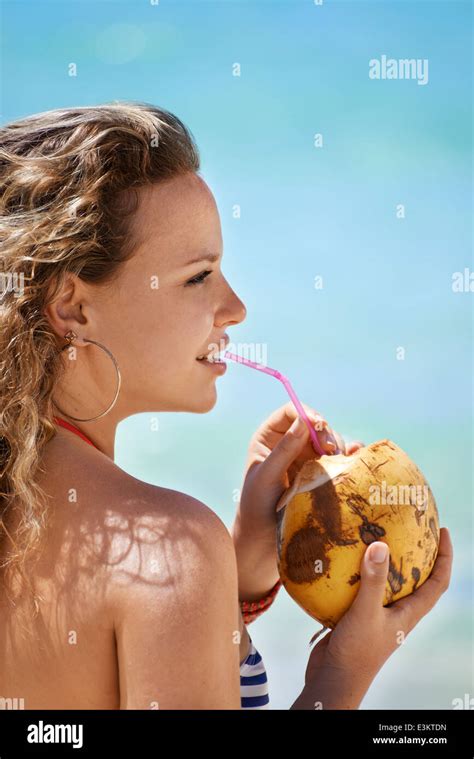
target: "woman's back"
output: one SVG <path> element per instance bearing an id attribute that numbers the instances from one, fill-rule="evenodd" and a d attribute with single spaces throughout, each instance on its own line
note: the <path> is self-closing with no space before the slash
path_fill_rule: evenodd
<path id="1" fill-rule="evenodd" d="M 249 647 L 245 637 L 240 646 L 234 633 L 243 626 L 238 618 L 236 577 L 230 536 L 216 515 L 199 502 L 175 492 L 147 485 L 122 472 L 112 461 L 63 430 L 45 448 L 39 482 L 50 497 L 51 520 L 43 542 L 43 550 L 30 575 L 43 599 L 29 636 L 23 638 L 19 611 L 3 603 L 0 618 L 0 697 L 19 700 L 20 709 L 49 709 L 183 708 L 184 701 L 200 703 L 200 695 L 192 693 L 193 663 L 188 660 L 194 638 L 199 656 L 193 656 L 195 672 L 208 668 L 209 685 L 214 691 L 223 677 L 228 679 L 221 703 L 207 708 L 239 708 L 238 665 Z M 229 626 L 229 635 L 222 635 L 218 622 L 201 618 L 205 610 L 196 595 L 195 582 L 207 581 L 204 596 L 213 596 L 230 581 L 236 585 L 227 592 L 228 600 L 217 598 L 209 602 L 208 614 L 222 612 L 222 624 Z M 170 658 L 175 672 L 183 668 L 183 677 L 170 691 Z M 214 557 L 219 563 L 219 576 L 211 586 L 209 572 L 214 577 Z M 215 647 L 206 643 L 217 635 Z M 220 558 L 216 556 L 216 538 L 220 548 Z M 12 520 L 8 529 L 14 532 L 15 524 Z M 187 693 L 181 700 L 179 690 Z"/>

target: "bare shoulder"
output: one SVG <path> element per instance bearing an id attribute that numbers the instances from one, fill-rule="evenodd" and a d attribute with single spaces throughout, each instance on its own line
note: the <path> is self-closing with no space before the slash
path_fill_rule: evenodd
<path id="1" fill-rule="evenodd" d="M 236 560 L 231 535 L 219 517 L 202 502 L 185 493 L 125 480 L 112 508 L 108 507 L 107 528 L 110 532 L 110 558 L 107 596 L 115 633 L 120 682 L 120 708 L 201 709 L 235 709 L 240 707 L 240 686 L 239 677 L 240 643 Z"/>
<path id="2" fill-rule="evenodd" d="M 68 565 L 72 556 L 81 556 L 81 564 L 93 571 L 98 585 L 104 593 L 103 577 L 111 603 L 122 598 L 121 590 L 130 589 L 131 583 L 152 583 L 165 594 L 171 584 L 212 555 L 231 565 L 235 558 L 231 536 L 225 525 L 215 512 L 199 500 L 185 493 L 149 484 L 130 475 L 105 456 L 100 456 L 76 438 L 65 437 L 61 440 L 54 440 L 43 460 L 42 484 L 50 497 L 53 528 L 48 552 L 53 564 L 57 562 L 55 547 L 63 553 Z"/>
<path id="3" fill-rule="evenodd" d="M 112 493 L 106 496 L 107 503 L 105 523 L 109 532 L 109 544 L 112 550 L 111 563 L 116 586 L 127 585 L 131 575 L 137 580 L 157 583 L 164 589 L 171 580 L 175 581 L 196 570 L 199 564 L 215 558 L 228 563 L 236 560 L 231 535 L 220 517 L 204 503 L 186 493 L 145 483 L 126 475 L 118 478 Z"/>
<path id="4" fill-rule="evenodd" d="M 131 546 L 149 546 L 155 544 L 165 547 L 168 539 L 181 541 L 190 535 L 208 532 L 224 542 L 231 540 L 229 532 L 217 514 L 202 502 L 188 494 L 144 482 L 127 473 L 104 455 L 99 455 L 76 438 L 53 439 L 43 461 L 43 475 L 41 483 L 52 498 L 51 506 L 59 523 L 66 521 L 68 529 L 75 532 L 75 527 L 90 539 L 91 535 L 84 523 L 95 526 L 99 545 L 107 546 L 122 555 L 122 561 L 129 559 Z"/>
<path id="5" fill-rule="evenodd" d="M 100 456 L 74 439 L 63 439 L 61 447 L 52 445 L 45 463 L 45 478 L 56 515 L 54 533 L 50 545 L 51 568 L 57 569 L 58 563 L 51 547 L 56 543 L 64 555 L 64 571 L 71 573 L 71 564 L 80 564 L 80 571 L 74 571 L 68 599 L 80 599 L 82 607 L 96 624 L 99 619 L 113 638 L 112 650 L 119 680 L 120 708 L 201 709 L 240 709 L 239 663 L 241 658 L 240 636 L 242 621 L 239 615 L 236 559 L 231 535 L 222 521 L 207 505 L 187 494 L 143 482 L 126 473 L 105 456 Z M 81 592 L 77 592 L 77 578 L 81 571 L 84 576 Z"/>

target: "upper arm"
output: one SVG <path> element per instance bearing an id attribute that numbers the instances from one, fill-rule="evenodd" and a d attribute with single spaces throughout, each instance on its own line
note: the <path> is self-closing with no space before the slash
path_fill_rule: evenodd
<path id="1" fill-rule="evenodd" d="M 116 637 L 120 687 L 120 709 L 240 709 L 238 596 L 236 559 L 231 536 L 224 524 L 211 510 L 195 499 L 180 494 L 170 508 L 141 515 L 134 527 L 134 540 L 119 567 L 114 568 L 115 579 L 121 578 L 115 588 L 114 627 Z"/>

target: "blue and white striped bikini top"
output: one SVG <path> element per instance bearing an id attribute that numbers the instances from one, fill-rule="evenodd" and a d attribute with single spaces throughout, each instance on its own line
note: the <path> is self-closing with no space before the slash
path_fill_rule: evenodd
<path id="1" fill-rule="evenodd" d="M 269 708 L 269 699 L 267 675 L 262 658 L 250 639 L 250 647 L 248 655 L 240 665 L 240 682 L 241 704 L 241 709 L 265 709 Z"/>

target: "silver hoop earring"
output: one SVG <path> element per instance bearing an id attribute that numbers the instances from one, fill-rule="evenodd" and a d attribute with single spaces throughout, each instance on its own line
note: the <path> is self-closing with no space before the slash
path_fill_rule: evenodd
<path id="1" fill-rule="evenodd" d="M 72 416 L 63 411 L 55 402 L 52 398 L 53 405 L 64 415 L 71 419 L 84 422 L 93 421 L 103 417 L 113 408 L 118 398 L 121 386 L 121 373 L 117 362 L 110 350 L 100 343 L 94 340 L 84 338 L 85 342 L 91 343 L 96 345 L 104 351 L 112 360 L 116 371 L 117 379 L 117 385 L 115 395 L 113 400 L 106 410 L 97 416 L 89 418 L 80 418 Z M 64 336 L 67 341 L 67 344 L 61 348 L 61 352 L 71 347 L 77 335 L 73 330 L 69 330 Z"/>

